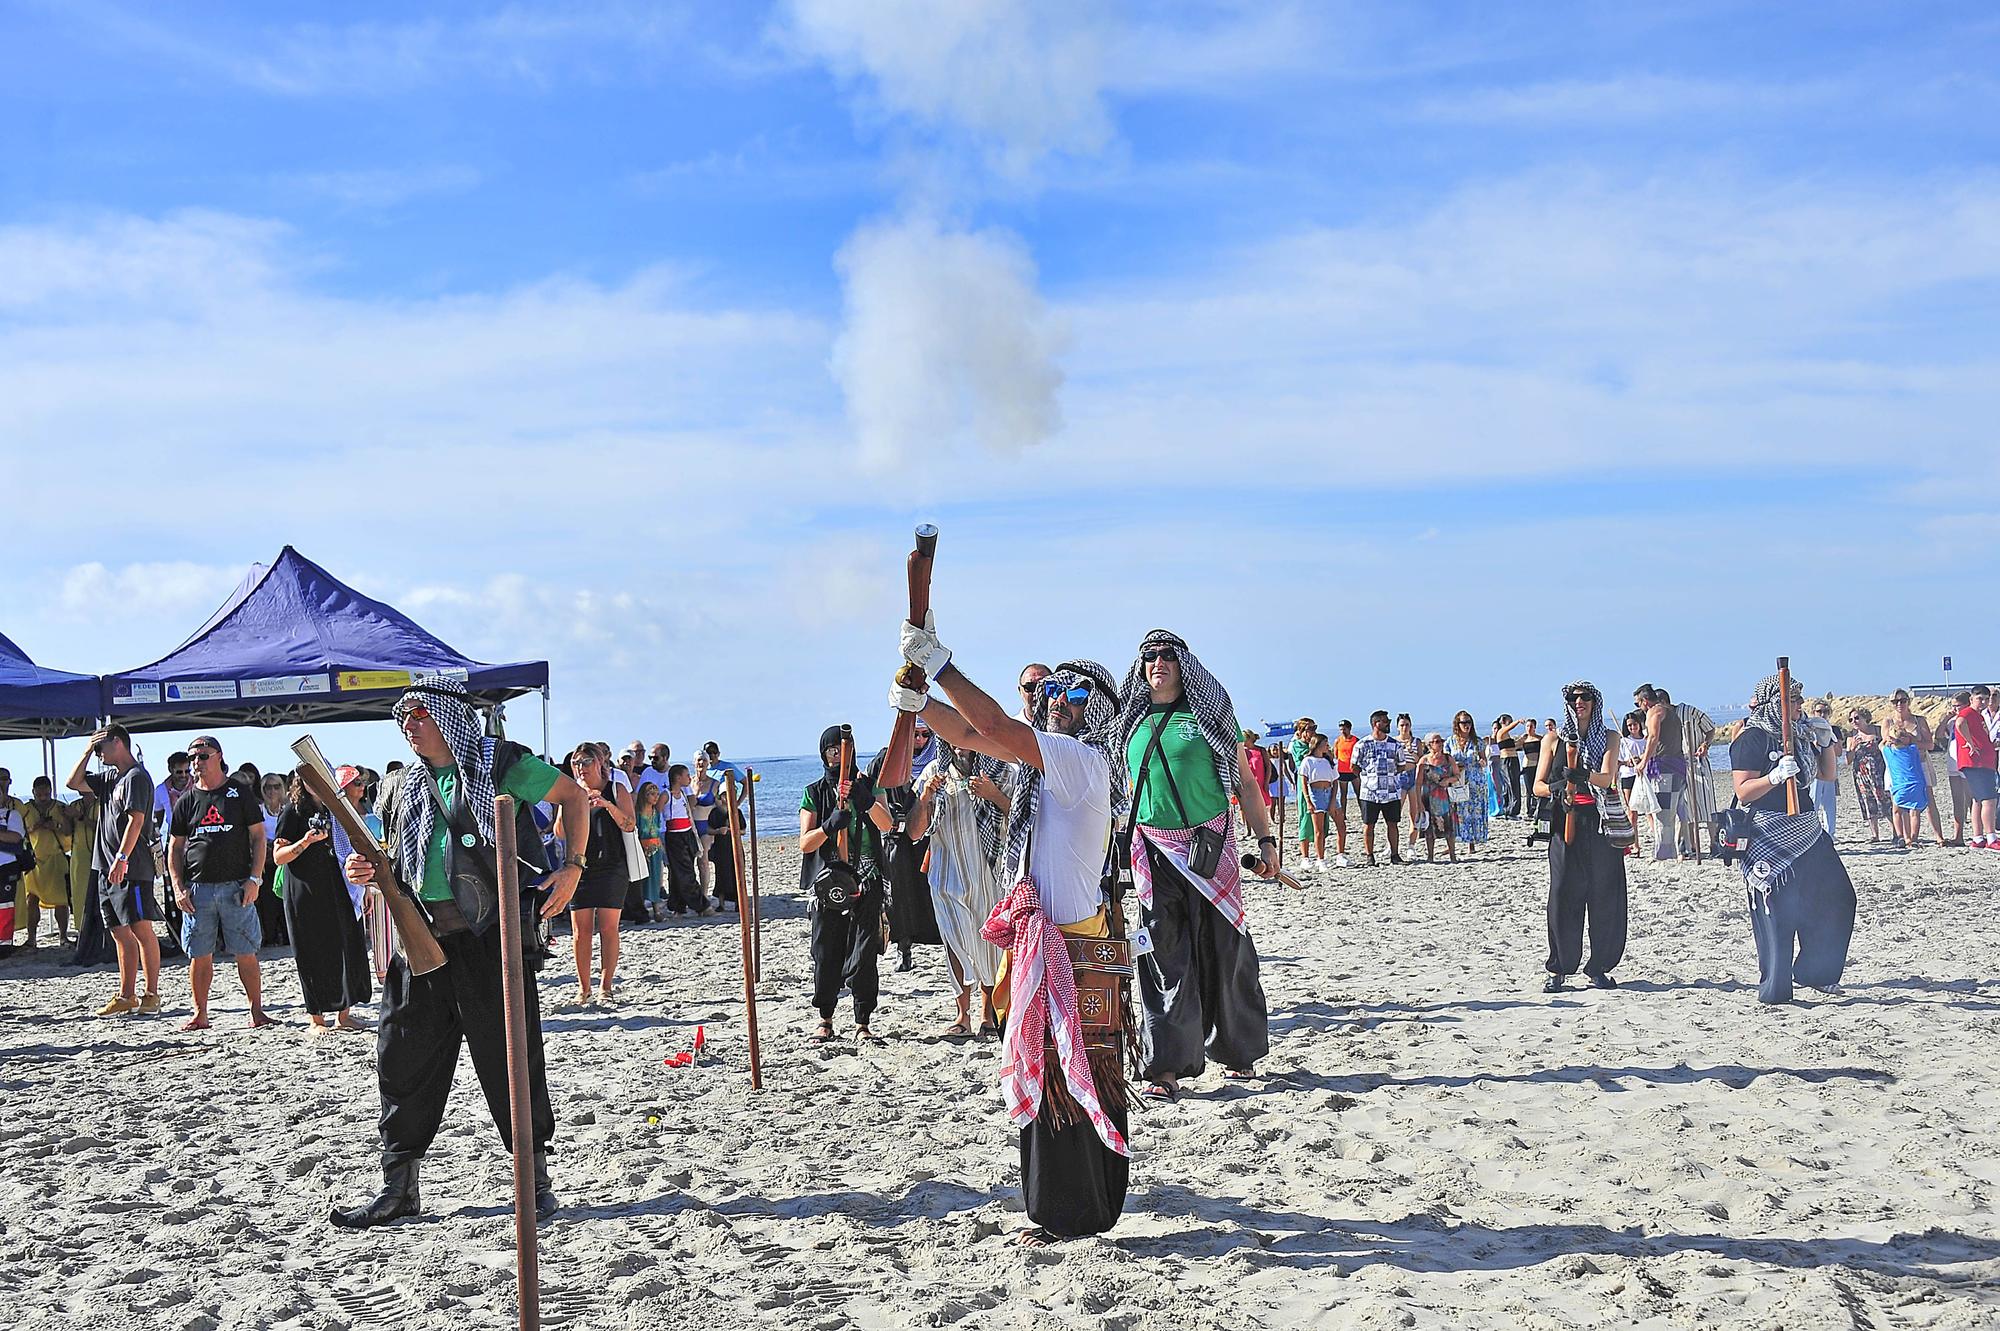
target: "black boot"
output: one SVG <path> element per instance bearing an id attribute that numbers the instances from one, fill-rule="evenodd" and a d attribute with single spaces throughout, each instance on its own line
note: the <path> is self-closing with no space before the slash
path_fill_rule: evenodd
<path id="1" fill-rule="evenodd" d="M 534 1157 L 535 1211 L 538 1219 L 547 1220 L 557 1212 L 559 1204 L 552 1188 L 548 1165 L 547 1153 L 537 1153 Z"/>
<path id="2" fill-rule="evenodd" d="M 336 1227 L 350 1229 L 367 1229 L 418 1213 L 420 1209 L 418 1170 L 420 1156 L 397 1162 L 385 1157 L 383 1163 L 384 1186 L 372 1201 L 358 1207 L 334 1210 L 329 1218 Z"/>

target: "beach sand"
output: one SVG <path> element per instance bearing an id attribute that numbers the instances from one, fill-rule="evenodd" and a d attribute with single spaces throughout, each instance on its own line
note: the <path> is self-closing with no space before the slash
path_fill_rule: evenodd
<path id="1" fill-rule="evenodd" d="M 1545 860 L 1521 846 L 1524 824 L 1497 821 L 1495 847 L 1464 865 L 1350 871 L 1247 891 L 1273 1025 L 1261 1082 L 1226 1086 L 1211 1070 L 1176 1105 L 1135 1107 L 1133 1191 L 1113 1233 L 1030 1254 L 1008 1243 L 1022 1224 L 1015 1145 L 995 1088 L 997 1044 L 937 1041 L 950 1013 L 939 950 L 921 949 L 912 974 L 885 965 L 880 1047 L 808 1046 L 806 930 L 790 840 L 764 843 L 763 1092 L 749 1091 L 734 917 L 627 932 L 618 1008 L 546 1016 L 563 1215 L 543 1229 L 544 1326 L 584 1328 L 871 1327 L 1990 1327 L 2000 1323 L 2000 1099 L 1992 1075 L 2000 1034 L 2000 854 L 1870 848 L 1850 807 L 1841 843 L 1861 900 L 1845 995 L 1761 1009 L 1739 875 L 1726 868 L 1631 863 L 1631 943 L 1618 990 L 1543 995 Z M 325 1216 L 377 1186 L 371 1036 L 309 1036 L 287 955 L 266 954 L 267 989 L 286 1027 L 252 1034 L 233 974 L 218 975 L 215 1031 L 181 1036 L 186 971 L 170 966 L 161 1018 L 91 1020 L 112 980 L 54 966 L 53 950 L 0 968 L 0 1079 L 9 1109 L 0 1215 L 0 1294 L 18 1328 L 463 1328 L 513 1325 L 508 1163 L 464 1063 L 449 1121 L 423 1171 L 425 1218 L 364 1235 L 331 1230 Z M 690 1071 L 662 1066 L 705 1023 L 710 1055 Z M 572 984 L 566 949 L 542 976 L 545 1012 Z"/>

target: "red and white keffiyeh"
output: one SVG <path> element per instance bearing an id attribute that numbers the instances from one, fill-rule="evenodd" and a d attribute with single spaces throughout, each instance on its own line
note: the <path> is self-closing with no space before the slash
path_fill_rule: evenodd
<path id="1" fill-rule="evenodd" d="M 1139 824 L 1136 831 L 1159 850 L 1218 910 L 1239 933 L 1247 933 L 1247 916 L 1242 896 L 1240 860 L 1233 819 L 1226 809 L 1204 825 L 1222 832 L 1224 847 L 1214 879 L 1205 879 L 1195 874 L 1188 865 L 1188 856 L 1195 829 L 1161 829 Z M 1153 905 L 1152 858 L 1141 849 L 1131 857 L 1134 885 L 1141 901 L 1148 909 Z"/>
<path id="2" fill-rule="evenodd" d="M 1003 1038 L 1001 1088 L 1012 1126 L 1026 1128 L 1037 1119 L 1042 1105 L 1046 1037 L 1052 1035 L 1065 1085 L 1107 1148 L 1129 1158 L 1128 1143 L 1101 1107 L 1090 1069 L 1068 948 L 1060 930 L 1043 912 L 1035 882 L 1025 875 L 996 906 L 980 932 L 986 940 L 1013 952 L 1010 974 L 1011 1001 Z"/>

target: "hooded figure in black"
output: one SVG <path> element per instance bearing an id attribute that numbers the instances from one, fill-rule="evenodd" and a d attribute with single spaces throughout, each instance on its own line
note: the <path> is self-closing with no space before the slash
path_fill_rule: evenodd
<path id="1" fill-rule="evenodd" d="M 805 790 L 800 807 L 802 885 L 808 893 L 815 1007 L 821 1018 L 812 1040 L 821 1044 L 833 1038 L 832 1017 L 843 986 L 852 994 L 857 1039 L 874 1039 L 869 1023 L 879 994 L 878 958 L 882 947 L 883 876 L 882 863 L 883 834 L 893 826 L 887 805 L 866 773 L 850 776 L 840 769 L 843 740 L 851 744 L 851 727 L 833 725 L 821 734 L 819 749 L 825 773 Z M 815 885 L 821 875 L 849 875 L 860 890 L 844 906 L 823 905 Z"/>
<path id="2" fill-rule="evenodd" d="M 917 795 L 915 778 L 938 754 L 936 738 L 926 732 L 911 761 L 912 782 L 899 787 L 878 787 L 887 803 L 893 826 L 883 835 L 883 877 L 888 890 L 886 904 L 890 940 L 900 951 L 899 970 L 908 971 L 913 967 L 912 950 L 915 945 L 943 945 L 924 862 L 927 855 L 928 841 L 908 835 Z M 870 764 L 869 775 L 879 781 L 886 750 Z"/>

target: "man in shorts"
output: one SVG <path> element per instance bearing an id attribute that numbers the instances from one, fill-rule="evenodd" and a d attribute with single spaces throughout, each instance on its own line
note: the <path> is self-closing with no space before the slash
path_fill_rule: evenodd
<path id="1" fill-rule="evenodd" d="M 97 833 L 91 856 L 100 919 L 113 936 L 120 973 L 120 992 L 96 1012 L 100 1018 L 138 1012 L 148 1016 L 159 1012 L 160 941 L 153 923 L 163 917 L 154 893 L 157 866 L 146 834 L 155 798 L 154 780 L 133 754 L 126 728 L 114 724 L 95 732 L 66 782 L 65 787 L 98 805 Z M 85 770 L 93 757 L 105 768 L 96 774 Z M 136 989 L 141 969 L 146 977 L 143 998 Z"/>
<path id="2" fill-rule="evenodd" d="M 233 956 L 250 1008 L 249 1026 L 257 1028 L 272 1024 L 261 1003 L 261 976 L 257 952 L 263 938 L 256 907 L 268 850 L 258 795 L 228 774 L 218 739 L 201 735 L 187 747 L 194 784 L 176 800 L 169 824 L 169 866 L 176 900 L 183 914 L 182 943 L 188 957 L 194 1012 L 179 1028 L 190 1032 L 209 1028 L 208 1000 L 213 977 L 213 957 L 219 945 Z"/>
<path id="3" fill-rule="evenodd" d="M 1359 798 L 1359 772 L 1354 768 L 1353 754 L 1360 741 L 1353 731 L 1353 722 L 1347 718 L 1339 722 L 1339 734 L 1332 744 L 1332 755 L 1335 761 L 1337 777 L 1336 796 L 1339 810 L 1344 820 L 1348 810 L 1350 792 L 1357 802 Z"/>
<path id="4" fill-rule="evenodd" d="M 1398 848 L 1399 827 L 1403 794 L 1398 778 L 1402 767 L 1403 752 L 1400 743 L 1389 735 L 1390 717 L 1386 711 L 1378 709 L 1371 716 L 1372 735 L 1356 744 L 1353 753 L 1353 765 L 1359 777 L 1358 786 L 1364 820 L 1364 847 L 1370 867 L 1375 866 L 1375 830 L 1378 820 L 1387 820 L 1391 864 L 1403 864 Z"/>
<path id="5" fill-rule="evenodd" d="M 1970 802 L 1972 836 L 1968 844 L 1975 849 L 2000 849 L 2000 840 L 1995 827 L 1996 805 L 2000 805 L 2000 773 L 1996 773 L 1996 750 L 1984 712 L 1992 694 L 1986 686 L 1956 694 L 1955 762 L 1966 783 Z"/>

